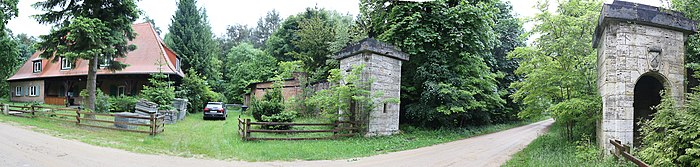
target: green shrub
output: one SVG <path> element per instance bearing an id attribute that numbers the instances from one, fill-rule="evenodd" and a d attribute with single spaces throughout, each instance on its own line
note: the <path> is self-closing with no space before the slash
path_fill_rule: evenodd
<path id="1" fill-rule="evenodd" d="M 100 113 L 107 113 L 110 111 L 111 105 L 109 101 L 109 96 L 105 95 L 100 89 L 96 89 L 95 109 L 94 113 L 95 112 Z M 81 104 L 83 108 L 87 109 L 88 107 L 83 105 L 87 104 L 86 103 L 88 95 L 88 93 L 86 89 L 84 89 L 80 92 L 80 96 L 85 98 Z"/>
<path id="2" fill-rule="evenodd" d="M 172 104 L 175 97 L 175 88 L 171 86 L 173 82 L 168 80 L 168 76 L 162 73 L 156 73 L 151 75 L 151 78 L 148 79 L 151 86 L 144 86 L 142 93 L 143 98 L 154 103 L 158 104 L 158 110 L 168 110 L 173 109 Z"/>
<path id="3" fill-rule="evenodd" d="M 291 122 L 297 117 L 297 112 L 293 111 L 285 111 L 285 107 L 282 102 L 283 98 L 281 90 L 281 82 L 277 82 L 273 85 L 273 89 L 265 94 L 262 100 L 253 99 L 250 106 L 251 112 L 253 116 L 257 121 L 266 122 Z M 291 126 L 263 126 L 263 128 L 268 129 L 289 129 Z"/>
<path id="4" fill-rule="evenodd" d="M 284 106 L 283 105 L 279 103 L 266 100 L 256 100 L 254 99 L 251 103 L 250 109 L 252 114 L 254 118 L 258 121 L 271 122 L 263 120 L 263 116 L 271 116 L 280 113 L 284 110 Z"/>
<path id="5" fill-rule="evenodd" d="M 580 160 L 585 161 L 595 161 L 601 158 L 602 157 L 601 152 L 595 143 L 595 142 L 590 139 L 590 137 L 586 136 L 582 138 L 582 139 L 575 142 L 576 146 L 576 148 L 575 157 Z"/>
<path id="6" fill-rule="evenodd" d="M 657 106 L 658 110 L 649 121 L 642 122 L 641 134 L 643 137 L 641 150 L 638 152 L 639 158 L 653 166 L 700 166 L 700 88 L 694 87 L 692 93 L 687 95 L 687 100 L 684 106 L 679 106 L 677 101 L 671 95 L 664 95 L 661 103 Z"/>
<path id="7" fill-rule="evenodd" d="M 134 110 L 135 104 L 137 103 L 138 99 L 135 97 L 120 95 L 121 96 L 111 97 L 108 100 L 110 104 L 110 110 L 114 112 L 129 112 L 133 110 Z"/>
<path id="8" fill-rule="evenodd" d="M 383 96 L 383 92 L 380 91 L 370 92 L 368 88 L 372 83 L 374 79 L 364 80 L 361 77 L 365 64 L 354 66 L 350 72 L 343 75 L 342 71 L 338 69 L 333 69 L 329 71 L 328 81 L 332 84 L 328 89 L 318 91 L 308 99 L 307 98 L 306 104 L 310 107 L 317 109 L 324 115 L 332 121 L 341 118 L 345 118 L 354 121 L 360 121 L 367 120 L 368 113 L 376 106 L 374 100 L 372 100 Z M 381 102 L 398 104 L 400 100 L 396 98 L 388 98 Z M 351 111 L 353 107 L 357 107 L 353 114 Z M 352 105 L 354 101 L 355 106 Z"/>
<path id="9" fill-rule="evenodd" d="M 209 85 L 206 80 L 206 77 L 202 76 L 192 69 L 187 71 L 187 76 L 183 80 L 178 92 L 176 93 L 178 97 L 180 97 L 188 99 L 189 105 L 188 109 L 190 113 L 200 112 L 203 108 L 207 102 L 221 101 L 224 100 L 222 95 L 218 93 L 212 91 Z"/>

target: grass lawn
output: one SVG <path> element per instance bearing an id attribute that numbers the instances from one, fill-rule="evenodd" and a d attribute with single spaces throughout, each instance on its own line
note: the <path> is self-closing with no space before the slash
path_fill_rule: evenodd
<path id="1" fill-rule="evenodd" d="M 585 160 L 576 156 L 577 145 L 563 138 L 561 126 L 555 124 L 551 126 L 549 132 L 541 136 L 528 145 L 527 147 L 520 152 L 516 153 L 513 157 L 502 166 L 509 167 L 531 167 L 554 166 L 582 166 L 599 167 L 622 166 L 634 166 L 633 164 L 623 161 L 618 162 L 611 157 L 603 158 L 594 158 L 591 160 Z M 598 148 L 597 151 L 601 151 Z"/>
<path id="2" fill-rule="evenodd" d="M 365 138 L 361 137 L 354 137 L 335 140 L 301 141 L 242 141 L 237 133 L 237 118 L 241 112 L 229 112 L 229 117 L 226 121 L 214 120 L 202 120 L 202 113 L 189 115 L 183 120 L 171 125 L 166 125 L 164 132 L 156 136 L 150 136 L 145 134 L 81 127 L 74 124 L 48 119 L 44 117 L 28 118 L 0 115 L 0 121 L 16 125 L 31 126 L 33 130 L 63 138 L 72 139 L 95 145 L 115 148 L 142 153 L 175 155 L 175 156 L 253 161 L 292 160 L 313 160 L 340 159 L 369 156 L 384 153 L 417 148 L 452 141 L 477 135 L 499 131 L 523 125 L 532 122 L 527 121 L 458 130 L 429 130 L 402 126 L 402 133 L 394 136 Z M 303 122 L 315 120 L 306 118 Z M 242 118 L 251 118 L 244 114 Z"/>

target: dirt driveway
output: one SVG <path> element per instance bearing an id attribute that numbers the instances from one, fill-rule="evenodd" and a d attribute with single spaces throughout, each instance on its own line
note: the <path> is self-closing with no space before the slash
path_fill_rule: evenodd
<path id="1" fill-rule="evenodd" d="M 396 166 L 499 166 L 510 158 L 510 156 L 523 148 L 533 140 L 545 132 L 554 121 L 551 119 L 499 132 L 417 149 L 384 154 L 375 156 L 342 160 L 275 162 L 252 162 L 213 160 L 188 158 L 160 155 L 151 155 L 134 153 L 116 149 L 90 145 L 78 141 L 63 139 L 32 131 L 26 127 L 19 127 L 0 122 L 0 166 L 5 167 L 51 167 L 55 166 L 60 167 L 92 166 L 107 167 L 135 166 L 139 167 L 162 166 L 166 167 L 179 166 L 189 167 L 194 166 L 340 166 L 379 166 L 383 167 Z"/>

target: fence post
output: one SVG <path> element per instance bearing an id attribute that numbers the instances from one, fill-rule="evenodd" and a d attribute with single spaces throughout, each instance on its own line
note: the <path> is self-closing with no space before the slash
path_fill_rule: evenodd
<path id="1" fill-rule="evenodd" d="M 76 111 L 76 125 L 79 125 L 81 123 L 80 118 L 80 109 L 79 107 Z"/>
<path id="2" fill-rule="evenodd" d="M 333 134 L 333 138 L 336 138 L 339 131 L 339 127 L 340 123 L 337 119 L 335 122 L 334 120 L 334 129 L 333 127 L 334 131 Z"/>
<path id="3" fill-rule="evenodd" d="M 150 124 L 151 122 L 150 130 L 150 132 L 151 130 L 150 135 L 155 135 L 155 128 L 156 130 L 155 125 L 155 114 L 150 114 Z"/>
<path id="4" fill-rule="evenodd" d="M 249 131 L 251 126 L 250 121 L 250 119 L 245 119 L 245 134 L 244 136 L 246 141 L 247 141 L 250 135 L 250 131 Z"/>
<path id="5" fill-rule="evenodd" d="M 9 115 L 9 104 L 3 104 L 3 114 L 5 115 Z"/>
<path id="6" fill-rule="evenodd" d="M 350 126 L 349 131 L 350 132 L 348 133 L 353 134 L 353 131 L 355 127 L 356 127 L 355 122 L 351 122 L 353 121 L 349 122 L 349 128 Z"/>
<path id="7" fill-rule="evenodd" d="M 36 105 L 32 105 L 31 108 L 31 114 L 32 116 L 30 117 L 34 118 L 35 116 L 35 111 L 36 113 L 35 106 Z"/>

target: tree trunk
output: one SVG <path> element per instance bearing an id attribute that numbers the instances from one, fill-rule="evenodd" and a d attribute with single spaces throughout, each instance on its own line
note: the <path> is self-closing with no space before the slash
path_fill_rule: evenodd
<path id="1" fill-rule="evenodd" d="M 87 83 L 86 88 L 88 92 L 88 98 L 86 101 L 86 106 L 90 111 L 91 112 L 95 112 L 96 90 L 96 78 L 97 66 L 98 56 L 95 56 L 89 61 L 88 68 Z M 95 118 L 95 115 L 89 114 L 85 114 L 85 118 Z"/>

